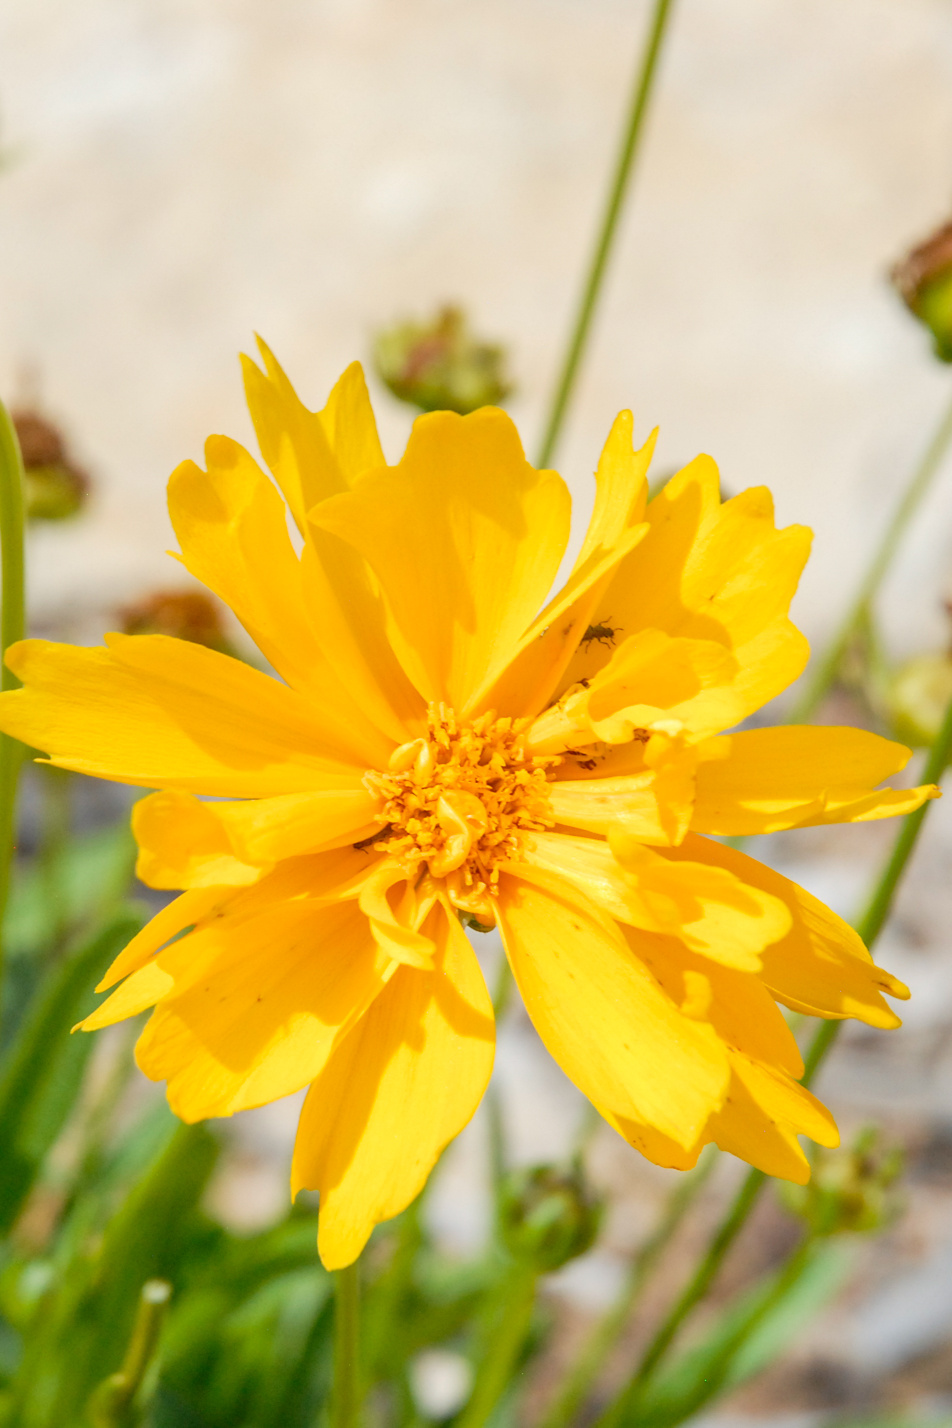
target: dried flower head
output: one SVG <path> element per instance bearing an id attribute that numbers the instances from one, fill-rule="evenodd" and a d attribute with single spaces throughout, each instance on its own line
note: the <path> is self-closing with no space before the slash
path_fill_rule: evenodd
<path id="1" fill-rule="evenodd" d="M 476 338 L 471 332 L 464 312 L 459 307 L 447 305 L 440 309 L 435 318 L 428 322 L 406 321 L 379 333 L 374 343 L 374 363 L 378 375 L 395 396 L 424 412 L 444 410 L 467 414 L 485 406 L 500 404 L 513 390 L 505 371 L 505 349 Z"/>

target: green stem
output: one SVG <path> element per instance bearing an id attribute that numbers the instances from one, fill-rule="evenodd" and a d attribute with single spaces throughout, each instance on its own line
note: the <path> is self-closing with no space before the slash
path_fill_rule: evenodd
<path id="1" fill-rule="evenodd" d="M 606 205 L 562 368 L 555 391 L 537 462 L 538 467 L 545 467 L 551 458 L 557 443 L 581 362 L 638 150 L 662 44 L 673 0 L 656 0 L 646 45 L 640 57 L 621 146 L 610 186 Z"/>
<path id="2" fill-rule="evenodd" d="M 143 1285 L 134 1327 L 122 1368 L 103 1381 L 92 1394 L 89 1404 L 89 1416 L 95 1428 L 125 1428 L 136 1396 L 154 1357 L 171 1294 L 171 1285 L 166 1281 L 152 1278 Z"/>
<path id="3" fill-rule="evenodd" d="M 16 689 L 20 683 L 6 665 L 5 656 L 9 646 L 23 638 L 25 627 L 23 466 L 16 431 L 5 407 L 0 401 L 0 559 L 2 566 L 0 621 L 0 690 Z M 0 734 L 0 983 L 2 987 L 3 953 L 2 925 L 10 886 L 11 868 L 15 845 L 15 821 L 17 786 L 24 745 L 4 734 Z"/>
<path id="4" fill-rule="evenodd" d="M 720 1394 L 727 1384 L 738 1354 L 765 1319 L 781 1302 L 802 1275 L 810 1260 L 816 1242 L 813 1236 L 807 1234 L 796 1247 L 781 1267 L 767 1293 L 753 1309 L 739 1324 L 723 1345 L 720 1352 L 690 1396 L 679 1404 L 678 1423 L 693 1416 Z"/>
<path id="5" fill-rule="evenodd" d="M 931 803 L 926 801 L 920 808 L 905 816 L 895 841 L 866 906 L 854 925 L 867 947 L 872 948 L 888 918 L 897 888 L 914 851 Z M 949 702 L 939 730 L 922 771 L 922 783 L 938 783 L 952 758 L 952 701 Z M 805 1069 L 802 1082 L 809 1086 L 838 1036 L 842 1023 L 830 1021 L 823 1024 L 816 1033 L 805 1057 Z"/>
<path id="6" fill-rule="evenodd" d="M 54 955 L 61 951 L 69 930 L 68 890 L 64 882 L 65 860 L 71 829 L 71 787 L 73 776 L 70 771 L 48 764 L 39 766 L 42 802 L 41 840 L 37 858 L 50 917 L 50 951 Z"/>
<path id="7" fill-rule="evenodd" d="M 360 1400 L 359 1315 L 360 1302 L 359 1261 L 336 1272 L 335 1299 L 334 1384 L 331 1414 L 331 1428 L 355 1428 L 359 1420 Z"/>
<path id="8" fill-rule="evenodd" d="M 870 605 L 891 565 L 906 529 L 927 493 L 952 442 L 952 401 L 944 410 L 939 425 L 922 456 L 870 562 L 855 598 L 842 623 L 817 665 L 804 692 L 791 713 L 790 723 L 807 722 L 817 710 L 835 682 L 852 639 L 868 614 Z"/>
<path id="9" fill-rule="evenodd" d="M 707 1147 L 694 1171 L 682 1177 L 669 1199 L 664 1213 L 654 1232 L 640 1248 L 631 1265 L 625 1285 L 616 1303 L 595 1328 L 569 1372 L 559 1392 L 541 1421 L 539 1428 L 567 1428 L 576 1418 L 603 1366 L 638 1304 L 652 1272 L 706 1183 L 717 1161 L 715 1147 Z"/>
<path id="10" fill-rule="evenodd" d="M 714 1236 L 700 1264 L 651 1341 L 635 1375 L 618 1400 L 600 1422 L 614 1422 L 635 1399 L 685 1320 L 705 1295 L 735 1239 L 744 1226 L 768 1178 L 761 1170 L 749 1170 L 735 1199 Z M 888 918 L 898 885 L 911 857 L 931 803 L 927 802 L 904 818 L 893 845 L 864 910 L 854 925 L 868 947 L 872 948 Z M 924 783 L 936 783 L 952 758 L 952 700 L 950 701 L 922 773 Z M 805 1056 L 804 1085 L 810 1085 L 837 1038 L 842 1022 L 826 1020 L 818 1029 Z"/>
<path id="11" fill-rule="evenodd" d="M 485 1335 L 483 1355 L 478 1367 L 472 1395 L 456 1422 L 456 1428 L 482 1428 L 512 1382 L 515 1368 L 529 1331 L 534 1304 L 538 1272 L 527 1264 L 516 1264 L 501 1286 L 498 1315 L 494 1315 Z"/>

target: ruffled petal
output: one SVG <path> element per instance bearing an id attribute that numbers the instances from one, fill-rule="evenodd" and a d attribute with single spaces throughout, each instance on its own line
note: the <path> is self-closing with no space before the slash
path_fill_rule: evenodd
<path id="1" fill-rule="evenodd" d="M 698 740 L 725 726 L 733 707 L 731 690 L 737 674 L 737 662 L 729 650 L 715 641 L 671 637 L 661 630 L 647 629 L 625 640 L 587 684 L 574 687 L 534 721 L 528 737 L 532 747 L 545 752 L 559 752 L 577 743 L 602 742 L 619 745 L 646 731 L 688 735 Z"/>
<path id="2" fill-rule="evenodd" d="M 641 771 L 598 778 L 600 767 L 621 766 L 618 760 L 585 759 L 580 750 L 558 770 L 546 791 L 556 822 L 606 836 L 614 829 L 621 829 L 647 844 L 662 845 L 679 844 L 688 830 L 694 806 L 694 776 L 697 754 L 663 735 L 653 735 L 646 745 L 636 741 L 631 746 L 630 764 Z M 560 776 L 572 774 L 589 774 L 580 778 Z"/>
<path id="3" fill-rule="evenodd" d="M 473 1117 L 492 1070 L 494 1039 L 492 1007 L 477 960 L 453 913 L 435 908 L 424 929 L 438 947 L 433 971 L 401 966 L 364 1017 L 339 1046 L 308 1094 L 300 1121 L 292 1171 L 292 1195 L 305 1187 L 320 1191 L 318 1248 L 327 1269 L 341 1268 L 357 1259 L 375 1224 L 399 1213 L 418 1195 L 443 1149 Z"/>
<path id="4" fill-rule="evenodd" d="M 534 869 L 511 867 L 500 881 L 498 916 L 506 951 L 527 1010 L 543 1042 L 566 1074 L 593 1103 L 621 1119 L 651 1126 L 686 1150 L 694 1146 L 710 1113 L 721 1104 L 728 1075 L 726 1051 L 711 1028 L 683 1015 L 629 948 L 617 926 L 563 880 Z"/>
<path id="5" fill-rule="evenodd" d="M 344 539 L 362 554 L 377 576 L 393 618 L 392 644 L 414 685 L 427 700 L 445 701 L 466 717 L 473 694 L 505 666 L 550 589 L 568 538 L 571 499 L 557 473 L 536 471 L 526 462 L 514 425 L 503 412 L 487 407 L 465 417 L 443 411 L 418 418 L 401 464 L 364 477 L 352 492 L 328 499 L 310 513 L 313 524 Z"/>
<path id="6" fill-rule="evenodd" d="M 53 764 L 106 779 L 155 788 L 179 788 L 214 796 L 256 797 L 320 789 L 325 777 L 352 780 L 366 768 L 332 740 L 332 732 L 303 696 L 239 661 L 194 644 L 163 636 L 111 636 L 107 648 L 86 648 L 29 639 L 11 647 L 6 659 L 26 688 L 0 695 L 0 723 L 6 732 L 50 754 Z"/>
<path id="7" fill-rule="evenodd" d="M 191 461 L 181 464 L 169 481 L 169 509 L 186 568 L 229 605 L 271 664 L 292 687 L 307 694 L 339 734 L 346 727 L 346 744 L 368 765 L 382 754 L 381 727 L 373 722 L 374 708 L 365 709 L 360 694 L 338 676 L 324 652 L 322 610 L 313 610 L 318 625 L 312 623 L 302 577 L 302 564 L 293 550 L 288 532 L 285 505 L 274 485 L 238 443 L 217 435 L 206 442 L 207 473 Z M 406 736 L 399 727 L 389 731 L 397 741 Z"/>
<path id="8" fill-rule="evenodd" d="M 596 623 L 613 627 L 618 643 L 651 626 L 677 637 L 721 643 L 737 657 L 737 671 L 717 703 L 706 698 L 708 724 L 716 715 L 716 728 L 731 727 L 787 687 L 802 671 L 810 651 L 806 641 L 790 622 L 786 614 L 809 550 L 810 532 L 803 527 L 774 528 L 772 499 L 764 488 L 754 488 L 721 505 L 717 467 L 710 457 L 700 456 L 669 481 L 646 510 L 651 532 L 621 565 L 596 610 Z M 594 642 L 580 648 L 564 678 L 562 688 L 595 675 L 611 656 L 611 649 Z"/>
<path id="9" fill-rule="evenodd" d="M 690 833 L 681 847 L 668 853 L 669 858 L 690 858 L 733 871 L 747 886 L 758 887 L 785 901 L 793 918 L 790 933 L 764 950 L 760 977 L 773 996 L 793 1010 L 830 1019 L 854 1018 L 881 1028 L 895 1028 L 901 1022 L 881 994 L 904 999 L 910 995 L 906 986 L 874 963 L 860 937 L 844 920 L 798 885 L 737 850 Z"/>
<path id="10" fill-rule="evenodd" d="M 213 805 L 200 802 L 193 794 L 168 789 L 139 800 L 133 808 L 132 827 L 139 849 L 135 873 L 148 886 L 164 889 L 191 889 L 249 885 L 258 881 L 267 869 L 261 865 L 242 861 L 236 854 L 234 846 Z"/>
<path id="11" fill-rule="evenodd" d="M 528 841 L 521 854 L 527 863 L 560 875 L 616 919 L 642 929 L 679 938 L 688 948 L 727 966 L 752 971 L 760 969 L 763 947 L 783 936 L 790 928 L 791 916 L 784 902 L 746 884 L 725 870 L 698 863 L 674 863 L 626 835 L 613 833 L 609 845 L 602 840 L 577 838 L 562 834 L 536 834 Z"/>
<path id="12" fill-rule="evenodd" d="M 361 472 L 385 465 L 360 363 L 352 363 L 336 384 L 323 411 L 314 413 L 304 406 L 267 345 L 260 338 L 256 339 L 265 369 L 263 373 L 247 355 L 242 357 L 246 398 L 264 459 L 280 485 L 301 533 L 306 534 L 308 509 L 328 496 L 347 489 Z"/>
<path id="13" fill-rule="evenodd" d="M 275 1100 L 301 1088 L 318 1075 L 338 1039 L 360 1018 L 385 984 L 395 965 L 379 951 L 365 918 L 353 901 L 324 908 L 305 901 L 273 905 L 243 919 L 225 918 L 206 924 L 160 953 L 155 967 L 172 979 L 136 1046 L 136 1060 L 141 1070 L 152 1080 L 167 1080 L 170 1107 L 186 1123 L 230 1114 Z"/>
<path id="14" fill-rule="evenodd" d="M 320 651 L 304 607 L 299 560 L 293 549 L 287 527 L 286 508 L 276 488 L 245 449 L 225 436 L 209 437 L 205 445 L 206 471 L 190 460 L 182 463 L 171 475 L 168 488 L 169 512 L 187 570 L 228 604 L 272 665 L 294 687 L 312 686 L 314 665 L 321 663 Z"/>
<path id="15" fill-rule="evenodd" d="M 830 1112 L 805 1087 L 759 1063 L 737 1054 L 731 1054 L 731 1085 L 722 1109 L 712 1117 L 707 1129 L 706 1138 L 769 1175 L 803 1185 L 810 1179 L 810 1166 L 797 1138 L 804 1134 L 825 1147 L 839 1145 L 839 1133 Z"/>
<path id="16" fill-rule="evenodd" d="M 656 442 L 657 429 L 639 451 L 632 449 L 633 417 L 625 410 L 616 418 L 596 471 L 596 499 L 585 539 L 567 583 L 526 630 L 508 666 L 485 689 L 474 696 L 472 707 L 510 710 L 522 717 L 535 715 L 547 704 L 580 643 L 585 641 L 593 621 L 594 613 L 620 563 L 647 534 L 651 527 L 643 520 L 647 497 L 647 471 Z"/>
<path id="17" fill-rule="evenodd" d="M 144 965 L 168 942 L 212 912 L 231 889 L 202 888 L 187 891 L 156 913 L 141 931 L 135 935 L 114 960 L 95 989 L 98 993 L 106 990 Z"/>
<path id="18" fill-rule="evenodd" d="M 875 791 L 876 785 L 905 767 L 912 753 L 906 747 L 858 728 L 799 725 L 752 730 L 709 740 L 703 747 L 697 773 L 697 800 L 692 823 L 694 831 L 725 835 L 748 835 L 825 823 L 863 821 L 909 812 L 941 793 L 934 784 L 913 789 Z"/>
<path id="19" fill-rule="evenodd" d="M 395 961 L 426 970 L 432 969 L 435 947 L 432 938 L 420 930 L 436 900 L 437 892 L 432 879 L 426 876 L 418 888 L 408 881 L 406 871 L 386 857 L 365 881 L 359 896 L 359 905 L 369 922 L 372 934 L 383 952 Z"/>

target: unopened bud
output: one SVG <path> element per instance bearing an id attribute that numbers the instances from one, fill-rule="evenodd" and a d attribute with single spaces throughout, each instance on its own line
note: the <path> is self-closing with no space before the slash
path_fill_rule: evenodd
<path id="1" fill-rule="evenodd" d="M 952 220 L 913 250 L 893 268 L 890 276 L 894 285 L 909 308 L 931 332 L 936 354 L 943 361 L 952 362 Z"/>
<path id="2" fill-rule="evenodd" d="M 235 652 L 224 630 L 218 606 L 210 597 L 199 591 L 159 591 L 119 611 L 122 632 L 128 634 L 161 634 L 178 638 L 228 654 Z"/>
<path id="3" fill-rule="evenodd" d="M 810 1183 L 801 1186 L 784 1183 L 780 1192 L 785 1208 L 807 1222 L 814 1235 L 827 1236 L 843 1233 L 871 1233 L 885 1227 L 895 1219 L 902 1205 L 895 1187 L 904 1165 L 900 1147 L 883 1145 L 878 1127 L 868 1127 L 859 1133 L 850 1148 L 817 1152 Z"/>
<path id="4" fill-rule="evenodd" d="M 927 747 L 934 743 L 952 695 L 952 655 L 942 652 L 918 655 L 903 663 L 890 678 L 886 692 L 886 697 L 892 723 L 892 731 L 896 739 L 913 747 Z"/>
<path id="5" fill-rule="evenodd" d="M 373 360 L 378 375 L 396 397 L 423 411 L 448 410 L 467 415 L 481 407 L 500 404 L 513 390 L 505 371 L 505 348 L 479 340 L 471 333 L 465 314 L 456 306 L 444 306 L 429 323 L 409 320 L 380 332 L 374 341 Z"/>
<path id="6" fill-rule="evenodd" d="M 602 1203 L 586 1185 L 579 1167 L 567 1171 L 544 1165 L 510 1173 L 504 1183 L 500 1198 L 500 1228 L 504 1244 L 514 1258 L 530 1264 L 540 1273 L 551 1272 L 590 1249 L 598 1230 L 602 1211 Z"/>
<path id="7" fill-rule="evenodd" d="M 86 474 L 69 458 L 63 437 L 54 425 L 35 411 L 24 409 L 11 413 L 24 463 L 26 518 L 31 521 L 58 521 L 72 518 L 84 507 L 90 487 Z"/>

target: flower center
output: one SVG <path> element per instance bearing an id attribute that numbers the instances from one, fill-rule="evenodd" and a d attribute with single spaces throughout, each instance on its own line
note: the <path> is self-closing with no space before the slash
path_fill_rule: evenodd
<path id="1" fill-rule="evenodd" d="M 430 704 L 427 735 L 399 746 L 390 757 L 388 772 L 367 772 L 364 785 L 382 801 L 378 820 L 387 826 L 373 846 L 404 864 L 410 877 L 424 862 L 433 876 L 445 880 L 451 901 L 462 910 L 490 923 L 494 921 L 491 899 L 498 886 L 498 863 L 518 856 L 524 834 L 554 825 L 546 789 L 546 769 L 562 761 L 557 757 L 536 757 L 526 753 L 522 730 L 528 723 L 486 713 L 470 723 L 459 723 L 450 707 Z"/>

